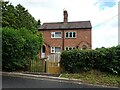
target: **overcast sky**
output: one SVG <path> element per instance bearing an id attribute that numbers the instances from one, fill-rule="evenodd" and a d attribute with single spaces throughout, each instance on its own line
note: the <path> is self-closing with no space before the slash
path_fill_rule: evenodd
<path id="1" fill-rule="evenodd" d="M 120 0 L 9 0 L 14 6 L 15 6 L 20 3 L 22 5 L 27 9 L 28 9 L 29 13 L 33 15 L 32 16 L 37 20 L 40 19 L 41 21 L 41 23 L 48 22 L 62 22 L 63 20 L 63 11 L 65 8 L 68 12 L 68 21 L 81 21 L 90 20 L 92 25 L 92 47 L 93 49 L 99 47 L 109 47 L 116 46 L 118 43 L 118 1 Z M 8 0 L 4 0 L 7 1 L 9 1 Z"/>

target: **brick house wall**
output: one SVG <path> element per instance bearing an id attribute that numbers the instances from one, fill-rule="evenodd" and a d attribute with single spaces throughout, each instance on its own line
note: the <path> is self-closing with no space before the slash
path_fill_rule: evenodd
<path id="1" fill-rule="evenodd" d="M 69 46 L 73 47 L 77 47 L 78 46 L 80 48 L 82 48 L 82 44 L 85 44 L 86 45 L 87 43 L 88 48 L 91 48 L 91 30 L 88 29 L 84 30 L 86 29 L 82 30 L 83 29 L 79 30 L 81 29 L 77 30 L 65 30 L 65 32 L 69 32 L 72 31 L 76 32 L 76 38 L 65 38 L 64 43 L 66 48 L 67 47 L 71 47 Z M 85 43 L 83 43 L 83 42 L 84 42 Z"/>
<path id="2" fill-rule="evenodd" d="M 43 30 L 39 32 L 42 32 L 45 44 L 44 42 L 44 45 L 46 49 L 46 56 L 50 54 L 51 54 L 51 47 L 61 47 L 61 51 L 63 47 L 62 48 L 63 42 L 63 38 L 51 38 L 51 32 L 62 32 L 63 35 L 63 31 L 64 31 L 64 49 L 65 51 L 65 47 L 69 47 L 82 48 L 83 45 L 85 45 L 88 47 L 86 48 L 91 48 L 92 47 L 91 42 L 91 30 L 89 29 L 84 30 L 86 29 L 81 30 L 83 29 L 78 29 L 78 30 Z M 65 33 L 68 32 L 69 32 L 72 31 L 76 32 L 76 38 L 65 38 Z"/>

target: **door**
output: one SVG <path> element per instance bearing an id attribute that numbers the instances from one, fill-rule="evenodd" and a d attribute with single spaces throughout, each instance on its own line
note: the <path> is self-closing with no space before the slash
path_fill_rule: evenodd
<path id="1" fill-rule="evenodd" d="M 44 45 L 43 45 L 41 49 L 41 58 L 45 58 L 46 54 L 45 56 L 46 49 Z"/>

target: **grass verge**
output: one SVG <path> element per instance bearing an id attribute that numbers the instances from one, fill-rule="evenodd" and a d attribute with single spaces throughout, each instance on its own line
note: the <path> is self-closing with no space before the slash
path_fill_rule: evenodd
<path id="1" fill-rule="evenodd" d="M 95 84 L 100 85 L 115 86 L 120 87 L 120 76 L 118 75 L 113 75 L 105 73 L 95 70 L 91 70 L 91 71 L 84 72 L 73 74 L 63 73 L 61 76 L 61 77 L 66 78 L 74 79 L 78 79 L 82 80 L 83 83 Z"/>

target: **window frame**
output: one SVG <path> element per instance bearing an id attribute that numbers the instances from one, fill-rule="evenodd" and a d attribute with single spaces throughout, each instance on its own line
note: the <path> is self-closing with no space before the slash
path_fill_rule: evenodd
<path id="1" fill-rule="evenodd" d="M 65 50 L 70 50 L 76 49 L 76 47 L 65 47 Z M 70 48 L 71 48 L 72 49 L 70 49 Z"/>
<path id="2" fill-rule="evenodd" d="M 51 32 L 51 38 L 62 38 L 62 32 L 61 31 L 58 31 L 58 32 Z M 61 33 L 61 36 L 60 37 L 56 37 L 56 33 L 60 32 L 59 33 Z M 54 35 L 52 36 L 52 35 Z M 54 36 L 54 37 L 53 37 Z"/>
<path id="3" fill-rule="evenodd" d="M 65 32 L 65 38 L 76 38 L 76 34 L 78 33 L 76 31 L 68 31 L 68 32 Z M 72 32 L 72 37 L 70 37 Z M 73 37 L 75 32 L 75 37 Z M 68 36 L 68 37 L 66 37 L 66 36 Z M 67 35 L 68 34 L 68 35 Z"/>
<path id="4" fill-rule="evenodd" d="M 60 53 L 61 51 L 61 47 L 51 47 L 51 53 Z M 56 48 L 60 48 L 60 52 L 56 52 Z"/>

